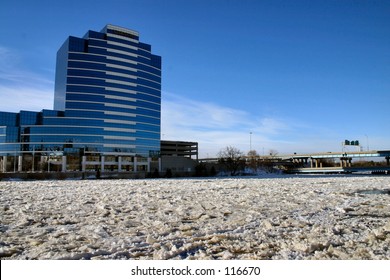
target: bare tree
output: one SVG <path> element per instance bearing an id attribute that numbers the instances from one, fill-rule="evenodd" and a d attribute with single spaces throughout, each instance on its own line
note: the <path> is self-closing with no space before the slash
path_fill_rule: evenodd
<path id="1" fill-rule="evenodd" d="M 269 150 L 269 155 L 272 157 L 276 157 L 278 155 L 278 151 L 274 149 L 270 149 L 272 150 Z"/>
<path id="2" fill-rule="evenodd" d="M 259 156 L 259 155 L 256 150 L 250 150 L 247 155 L 247 156 L 251 158 L 255 158 Z"/>
<path id="3" fill-rule="evenodd" d="M 240 169 L 245 165 L 245 163 L 243 159 L 244 154 L 240 150 L 236 148 L 231 146 L 227 146 L 227 147 L 221 150 L 218 154 L 219 162 L 224 165 L 225 165 L 228 171 L 230 172 L 231 176 L 235 176 Z"/>
<path id="4" fill-rule="evenodd" d="M 250 150 L 247 155 L 248 162 L 247 163 L 248 167 L 255 171 L 258 169 L 258 159 L 259 155 L 256 150 Z"/>

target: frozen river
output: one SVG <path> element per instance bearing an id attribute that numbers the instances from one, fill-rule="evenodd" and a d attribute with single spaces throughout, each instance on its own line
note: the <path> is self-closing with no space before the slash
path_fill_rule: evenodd
<path id="1" fill-rule="evenodd" d="M 0 255 L 1 259 L 304 259 L 390 259 L 390 178 L 386 176 L 327 176 L 287 177 L 279 176 L 275 178 L 244 178 L 133 180 L 107 180 L 0 182 Z"/>

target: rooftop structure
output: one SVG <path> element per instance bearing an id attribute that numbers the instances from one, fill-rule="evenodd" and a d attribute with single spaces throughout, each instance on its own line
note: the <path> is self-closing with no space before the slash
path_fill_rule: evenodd
<path id="1" fill-rule="evenodd" d="M 161 140 L 161 156 L 172 156 L 183 157 L 187 157 L 192 159 L 193 155 L 195 158 L 195 160 L 198 160 L 198 143 L 196 142 L 180 141 L 175 141 Z"/>

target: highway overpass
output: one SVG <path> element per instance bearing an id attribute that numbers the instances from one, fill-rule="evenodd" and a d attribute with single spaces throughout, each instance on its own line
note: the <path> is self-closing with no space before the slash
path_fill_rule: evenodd
<path id="1" fill-rule="evenodd" d="M 371 172 L 380 174 L 383 173 L 388 174 L 390 170 L 390 150 L 371 150 L 373 151 L 355 152 L 332 152 L 322 153 L 300 154 L 295 154 L 282 156 L 283 161 L 289 161 L 295 163 L 296 168 L 292 168 L 290 172 L 307 173 L 322 173 L 341 172 L 345 173 L 360 172 Z M 386 162 L 386 166 L 378 167 L 365 166 L 355 167 L 351 164 L 354 159 L 360 160 L 364 158 L 383 158 Z M 337 167 L 327 167 L 323 164 L 330 159 L 339 161 L 339 162 Z"/>
<path id="2" fill-rule="evenodd" d="M 276 167 L 283 168 L 289 172 L 298 173 L 341 173 L 364 172 L 369 172 L 381 174 L 390 174 L 390 150 L 372 150 L 368 151 L 363 151 L 351 152 L 347 151 L 339 152 L 312 153 L 302 154 L 295 153 L 293 154 L 270 156 L 260 156 L 252 157 L 246 156 L 241 158 L 248 162 L 254 160 L 258 162 L 260 167 L 262 163 L 270 164 Z M 368 167 L 361 166 L 357 167 L 352 164 L 353 160 L 367 160 L 367 158 L 378 159 L 383 158 L 386 162 L 386 166 L 366 166 Z M 219 158 L 208 158 L 206 159 L 200 159 L 199 162 L 217 163 Z M 331 167 L 329 165 L 329 160 L 332 160 Z"/>

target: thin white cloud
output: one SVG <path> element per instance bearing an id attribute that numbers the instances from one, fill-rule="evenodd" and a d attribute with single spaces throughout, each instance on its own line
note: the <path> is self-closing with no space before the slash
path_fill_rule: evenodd
<path id="1" fill-rule="evenodd" d="M 243 125 L 247 120 L 247 114 L 244 112 L 230 108 L 220 106 L 216 104 L 197 101 L 169 93 L 164 92 L 162 98 L 163 116 L 167 121 L 166 125 L 174 123 L 175 128 L 183 128 L 190 127 L 200 129 L 210 129 L 214 128 L 223 129 L 228 129 L 235 126 Z"/>
<path id="2" fill-rule="evenodd" d="M 279 147 L 277 138 L 284 134 L 293 132 L 296 125 L 288 125 L 284 120 L 268 117 L 254 116 L 244 111 L 222 106 L 212 103 L 197 101 L 167 92 L 163 92 L 162 105 L 162 139 L 172 140 L 195 141 L 199 142 L 200 156 L 204 157 L 208 156 L 212 157 L 216 155 L 220 149 L 230 145 L 235 146 L 246 153 L 250 148 L 255 149 L 260 153 Z"/>
<path id="3" fill-rule="evenodd" d="M 52 80 L 27 70 L 23 66 L 21 56 L 16 52 L 4 47 L 0 46 L 0 111 L 19 112 L 17 111 L 24 110 L 39 111 L 43 109 L 50 109 L 53 107 L 54 89 L 54 84 Z"/>
<path id="4" fill-rule="evenodd" d="M 336 151 L 340 150 L 339 136 L 337 130 L 314 125 L 304 120 L 292 119 L 285 116 L 263 116 L 261 112 L 257 115 L 229 107 L 225 107 L 214 103 L 197 101 L 167 92 L 162 92 L 162 139 L 169 140 L 195 141 L 199 143 L 199 149 L 200 157 L 215 157 L 219 151 L 227 146 L 235 146 L 245 153 L 251 149 L 255 150 L 260 154 L 268 154 L 271 149 L 276 150 L 281 154 L 305 153 L 316 152 Z"/>
<path id="5" fill-rule="evenodd" d="M 22 110 L 33 111 L 40 111 L 43 109 L 53 109 L 53 98 L 54 92 L 52 88 L 34 88 L 22 86 L 14 87 L 0 86 L 0 94 L 1 98 L 0 107 L 0 111 L 13 112 L 18 112 Z"/>

